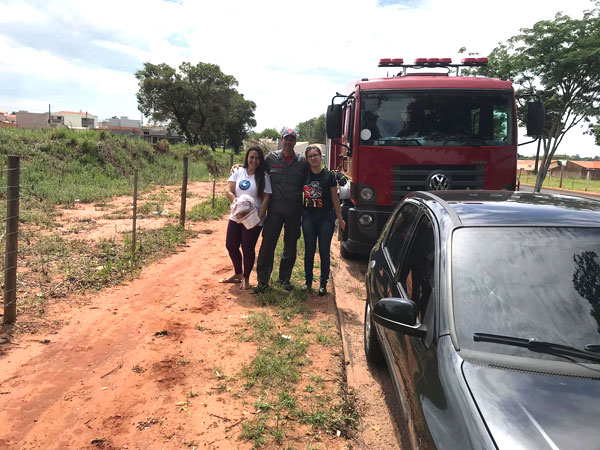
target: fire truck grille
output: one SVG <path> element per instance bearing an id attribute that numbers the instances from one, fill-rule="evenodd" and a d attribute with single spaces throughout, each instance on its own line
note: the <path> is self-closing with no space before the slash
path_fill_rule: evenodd
<path id="1" fill-rule="evenodd" d="M 453 189 L 484 189 L 484 166 L 460 165 L 441 166 L 433 165 L 395 165 L 393 168 L 393 197 L 394 201 L 399 201 L 409 192 L 420 190 Z"/>

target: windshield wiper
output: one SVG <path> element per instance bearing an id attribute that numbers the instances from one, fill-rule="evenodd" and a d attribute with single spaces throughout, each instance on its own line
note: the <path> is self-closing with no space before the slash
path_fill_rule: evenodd
<path id="1" fill-rule="evenodd" d="M 552 343 L 532 338 L 528 339 L 484 333 L 473 333 L 473 340 L 477 342 L 488 342 L 501 344 L 526 348 L 534 352 L 543 353 L 557 356 L 581 358 L 600 363 L 600 354 L 596 354 L 592 351 L 587 350 L 591 345 L 586 347 L 585 351 L 574 347 Z"/>
<path id="2" fill-rule="evenodd" d="M 417 146 L 421 146 L 421 142 L 416 138 L 394 137 L 385 137 L 378 139 L 378 143 L 386 145 L 396 145 L 413 146 L 411 145 Z"/>

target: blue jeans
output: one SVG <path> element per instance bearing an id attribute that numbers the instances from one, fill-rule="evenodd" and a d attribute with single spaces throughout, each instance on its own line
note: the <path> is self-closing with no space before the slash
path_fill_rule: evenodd
<path id="1" fill-rule="evenodd" d="M 316 252 L 317 242 L 318 241 L 321 264 L 321 272 L 320 279 L 321 283 L 326 283 L 329 278 L 330 272 L 330 248 L 335 226 L 335 222 L 336 216 L 334 211 L 317 211 L 307 210 L 303 212 L 302 221 L 302 228 L 304 237 L 305 249 L 304 270 L 305 268 L 305 278 L 308 283 L 313 281 L 314 256 Z"/>

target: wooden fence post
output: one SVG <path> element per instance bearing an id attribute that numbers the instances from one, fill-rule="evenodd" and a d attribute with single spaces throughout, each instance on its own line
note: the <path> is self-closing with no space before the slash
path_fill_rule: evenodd
<path id="1" fill-rule="evenodd" d="M 16 156 L 8 156 L 7 193 L 6 245 L 5 250 L 4 308 L 3 324 L 10 324 L 16 321 L 16 302 L 18 237 L 20 181 L 20 157 Z"/>
<path id="2" fill-rule="evenodd" d="M 137 209 L 138 185 L 138 170 L 139 169 L 135 168 L 134 175 L 134 182 L 133 205 L 133 212 L 132 235 L 132 256 L 135 256 L 136 248 L 136 231 Z"/>
<path id="3" fill-rule="evenodd" d="M 585 190 L 587 193 L 589 184 L 590 178 L 590 172 L 591 174 L 590 170 L 587 171 L 586 180 Z"/>
<path id="4" fill-rule="evenodd" d="M 188 158 L 186 155 L 183 159 L 183 175 L 181 195 L 180 221 L 180 227 L 184 229 L 186 217 L 186 201 L 187 193 L 188 171 Z"/>
<path id="5" fill-rule="evenodd" d="M 560 173 L 560 177 L 559 188 L 562 188 L 563 184 L 563 183 L 564 165 L 561 165 Z"/>

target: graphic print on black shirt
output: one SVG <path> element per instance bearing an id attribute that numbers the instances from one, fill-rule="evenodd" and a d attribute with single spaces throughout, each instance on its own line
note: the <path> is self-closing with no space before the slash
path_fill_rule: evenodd
<path id="1" fill-rule="evenodd" d="M 323 208 L 323 189 L 320 185 L 319 181 L 313 181 L 308 184 L 303 185 L 304 197 L 304 206 L 307 208 Z"/>
<path id="2" fill-rule="evenodd" d="M 331 187 L 336 185 L 335 180 L 330 171 L 324 169 L 319 174 L 309 173 L 304 183 L 303 190 L 303 205 L 305 209 L 332 210 L 333 206 L 331 198 Z"/>

